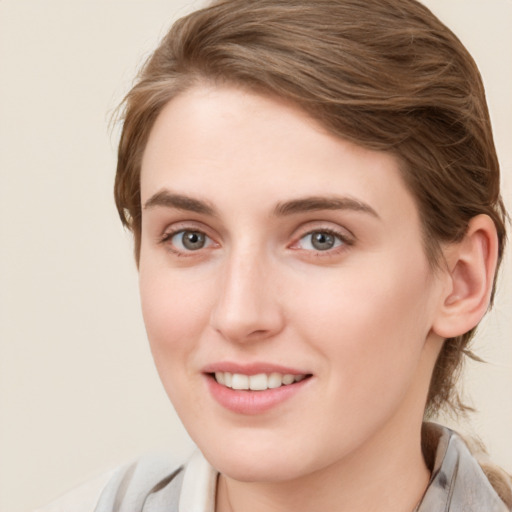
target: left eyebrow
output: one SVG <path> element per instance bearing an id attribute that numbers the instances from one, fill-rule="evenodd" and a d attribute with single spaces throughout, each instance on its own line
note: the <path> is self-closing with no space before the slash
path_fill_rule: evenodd
<path id="1" fill-rule="evenodd" d="M 369 205 L 359 200 L 348 197 L 325 197 L 311 196 L 292 200 L 278 204 L 274 210 L 274 215 L 279 216 L 284 216 L 314 211 L 327 210 L 351 210 L 368 214 L 380 220 L 380 218 L 376 211 Z"/>

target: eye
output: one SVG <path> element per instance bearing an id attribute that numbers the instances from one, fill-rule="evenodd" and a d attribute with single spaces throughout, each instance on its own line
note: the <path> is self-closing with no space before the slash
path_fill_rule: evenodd
<path id="1" fill-rule="evenodd" d="M 192 230 L 181 230 L 164 236 L 163 242 L 169 242 L 174 250 L 178 252 L 186 252 L 197 251 L 210 246 L 214 243 L 207 235 L 200 231 Z"/>
<path id="2" fill-rule="evenodd" d="M 306 250 L 321 251 L 328 251 L 341 246 L 346 243 L 342 236 L 333 232 L 324 230 L 319 230 L 317 231 L 313 231 L 301 237 L 297 244 L 299 248 Z"/>

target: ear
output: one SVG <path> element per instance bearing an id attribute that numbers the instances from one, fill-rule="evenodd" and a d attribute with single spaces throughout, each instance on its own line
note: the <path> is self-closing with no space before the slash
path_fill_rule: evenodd
<path id="1" fill-rule="evenodd" d="M 432 327 L 434 332 L 444 338 L 451 338 L 466 333 L 478 324 L 486 312 L 489 305 L 497 262 L 498 248 L 498 242 L 496 228 L 490 217 L 482 214 L 472 218 L 462 241 L 447 246 L 444 251 L 447 267 L 446 271 L 447 283 L 435 321 Z"/>

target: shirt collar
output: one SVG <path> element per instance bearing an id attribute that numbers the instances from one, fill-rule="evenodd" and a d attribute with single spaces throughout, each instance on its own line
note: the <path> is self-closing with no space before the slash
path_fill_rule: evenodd
<path id="1" fill-rule="evenodd" d="M 196 450 L 188 462 L 185 469 L 182 487 L 180 495 L 178 512 L 215 512 L 215 497 L 218 473 L 206 460 L 200 451 Z"/>
<path id="2" fill-rule="evenodd" d="M 484 510 L 488 512 L 507 512 L 507 508 L 490 483 L 477 462 L 461 438 L 454 432 L 447 428 L 431 423 L 425 423 L 423 431 L 424 449 L 426 460 L 433 460 L 432 474 L 430 482 L 420 503 L 415 512 L 430 512 L 434 510 L 450 512 L 480 512 Z"/>

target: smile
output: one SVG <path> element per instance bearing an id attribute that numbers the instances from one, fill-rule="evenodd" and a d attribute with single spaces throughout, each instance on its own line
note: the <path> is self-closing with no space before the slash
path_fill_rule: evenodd
<path id="1" fill-rule="evenodd" d="M 220 384 L 228 388 L 236 390 L 242 390 L 263 391 L 269 389 L 274 389 L 301 381 L 307 377 L 302 374 L 297 375 L 289 374 L 282 374 L 277 372 L 273 372 L 269 374 L 261 373 L 254 375 L 247 375 L 239 373 L 223 372 L 215 372 L 215 380 Z"/>
<path id="2" fill-rule="evenodd" d="M 276 408 L 292 399 L 295 395 L 303 393 L 303 389 L 309 388 L 314 375 L 287 368 L 264 364 L 246 365 L 223 363 L 210 366 L 204 369 L 205 382 L 213 399 L 224 408 L 237 414 L 248 415 L 262 414 Z"/>

